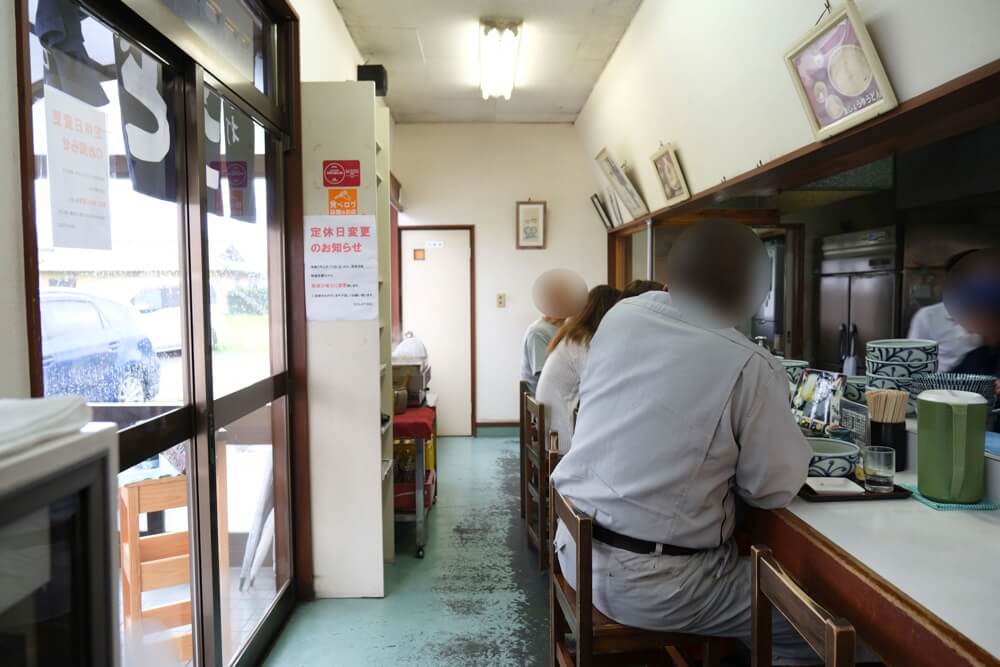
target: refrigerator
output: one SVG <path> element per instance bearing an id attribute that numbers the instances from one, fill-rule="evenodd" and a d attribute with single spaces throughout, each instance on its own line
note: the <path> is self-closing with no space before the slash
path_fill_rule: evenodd
<path id="1" fill-rule="evenodd" d="M 825 237 L 821 239 L 820 261 L 818 281 L 817 330 L 818 367 L 828 370 L 841 371 L 845 357 L 853 354 L 857 360 L 856 374 L 863 375 L 865 350 L 867 341 L 897 337 L 900 286 L 899 253 L 895 226 Z"/>

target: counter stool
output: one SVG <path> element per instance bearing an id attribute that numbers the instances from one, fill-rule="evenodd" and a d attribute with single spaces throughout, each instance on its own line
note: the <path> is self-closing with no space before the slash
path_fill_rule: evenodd
<path id="1" fill-rule="evenodd" d="M 620 624 L 605 616 L 592 605 L 592 519 L 581 513 L 553 487 L 550 491 L 550 524 L 555 526 L 557 520 L 562 520 L 576 544 L 577 590 L 571 587 L 561 572 L 554 545 L 550 545 L 550 665 L 557 667 L 590 667 L 596 664 L 628 665 L 643 664 L 673 665 L 684 667 L 688 664 L 675 646 L 698 644 L 703 645 L 702 666 L 719 667 L 722 640 L 717 638 L 686 634 L 649 631 Z M 570 632 L 576 639 L 575 657 L 565 638 Z"/>
<path id="2" fill-rule="evenodd" d="M 536 400 L 534 396 L 525 395 L 525 409 L 526 419 L 523 474 L 527 491 L 525 495 L 526 507 L 526 531 L 529 544 L 534 545 L 538 552 L 539 568 L 544 571 L 547 565 L 548 551 L 546 544 L 549 538 L 547 501 L 549 485 L 548 460 L 546 450 L 546 439 L 545 412 L 544 405 Z"/>
<path id="3" fill-rule="evenodd" d="M 522 380 L 519 386 L 519 453 L 520 497 L 520 509 L 522 520 L 526 515 L 526 496 L 527 488 L 525 478 L 525 442 L 526 424 L 525 401 L 526 397 L 530 394 L 528 383 Z"/>
<path id="4" fill-rule="evenodd" d="M 753 596 L 752 603 L 752 667 L 772 667 L 772 606 L 780 612 L 818 655 L 823 656 L 825 667 L 844 667 L 854 665 L 856 636 L 853 626 L 844 619 L 834 617 L 816 602 L 790 578 L 774 557 L 770 548 L 762 546 L 752 546 L 751 551 Z"/>

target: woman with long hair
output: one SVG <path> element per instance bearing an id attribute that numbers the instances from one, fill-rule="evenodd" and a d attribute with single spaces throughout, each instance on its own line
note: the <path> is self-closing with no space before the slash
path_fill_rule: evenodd
<path id="1" fill-rule="evenodd" d="M 549 343 L 549 354 L 537 385 L 536 398 L 545 406 L 549 431 L 558 433 L 559 452 L 566 453 L 569 449 L 573 431 L 573 415 L 578 403 L 580 382 L 589 350 L 590 342 L 604 316 L 621 299 L 621 292 L 616 288 L 601 284 L 590 291 L 585 305 L 582 311 L 568 320 L 558 331 Z"/>

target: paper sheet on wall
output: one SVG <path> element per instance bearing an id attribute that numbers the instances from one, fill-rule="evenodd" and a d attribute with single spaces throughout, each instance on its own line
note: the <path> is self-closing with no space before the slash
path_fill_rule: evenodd
<path id="1" fill-rule="evenodd" d="M 379 318 L 378 287 L 378 247 L 375 215 L 320 215 L 305 217 L 305 270 L 307 319 L 312 321 L 373 320 Z"/>
<path id="2" fill-rule="evenodd" d="M 50 86 L 45 86 L 44 91 L 46 121 L 47 163 L 50 188 L 53 245 L 57 247 L 111 250 L 111 231 L 109 205 L 109 167 L 107 151 L 107 133 L 105 113 Z"/>

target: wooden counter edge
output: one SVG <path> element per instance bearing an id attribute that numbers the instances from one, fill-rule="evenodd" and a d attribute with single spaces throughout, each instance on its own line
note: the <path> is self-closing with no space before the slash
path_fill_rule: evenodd
<path id="1" fill-rule="evenodd" d="M 860 637 L 888 664 L 908 667 L 1000 666 L 999 660 L 847 553 L 787 509 L 767 511 L 754 509 L 748 514 L 753 542 L 771 547 L 780 563 L 805 590 L 835 615 L 843 616 L 854 625 Z"/>

